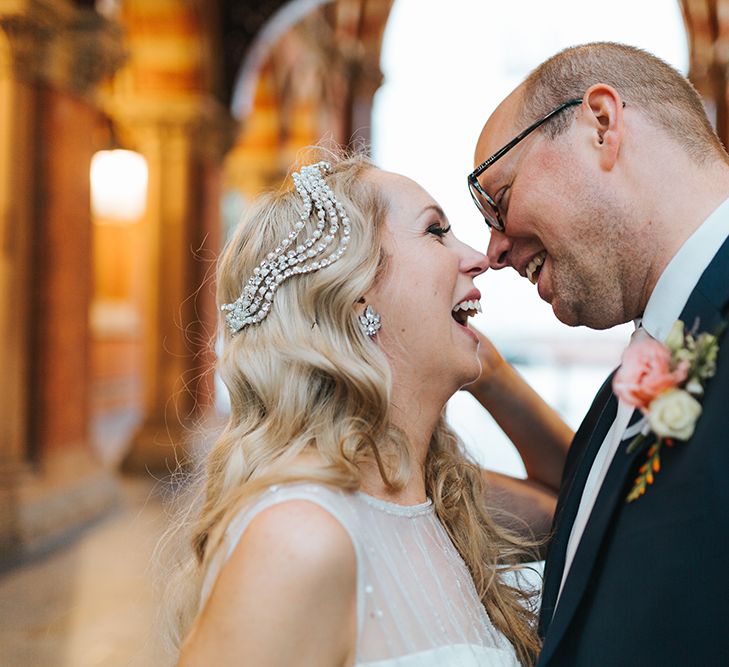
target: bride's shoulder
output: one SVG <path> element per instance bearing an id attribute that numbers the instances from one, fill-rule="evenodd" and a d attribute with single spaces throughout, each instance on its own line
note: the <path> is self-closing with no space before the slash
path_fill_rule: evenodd
<path id="1" fill-rule="evenodd" d="M 303 584 L 317 585 L 320 577 L 339 574 L 342 579 L 351 578 L 353 582 L 356 577 L 356 557 L 351 535 L 343 523 L 337 507 L 340 492 L 317 485 L 297 485 L 271 488 L 256 502 L 250 512 L 244 512 L 245 529 L 233 538 L 227 560 L 220 573 L 221 578 L 228 572 L 230 577 L 243 576 L 243 572 L 255 570 L 264 577 L 269 573 L 277 578 L 294 577 Z"/>
<path id="2" fill-rule="evenodd" d="M 347 509 L 351 503 L 350 496 L 353 494 L 322 484 L 305 482 L 270 486 L 253 497 L 243 501 L 232 513 L 225 529 L 226 539 L 230 548 L 236 544 L 254 521 L 273 522 L 285 519 L 286 511 L 272 512 L 273 507 L 278 506 L 308 508 L 313 522 L 319 516 L 328 515 L 349 530 L 351 523 Z M 264 513 L 266 518 L 260 519 Z"/>
<path id="3" fill-rule="evenodd" d="M 210 556 L 201 592 L 201 604 L 207 600 L 212 588 L 224 569 L 230 570 L 229 563 L 232 559 L 237 562 L 245 554 L 274 549 L 278 552 L 295 551 L 315 559 L 317 549 L 321 549 L 320 558 L 333 557 L 348 557 L 354 551 L 351 513 L 346 512 L 346 492 L 319 484 L 302 483 L 270 486 L 254 496 L 244 500 L 230 512 L 230 519 L 225 521 L 220 540 L 212 540 L 217 546 Z"/>
<path id="4" fill-rule="evenodd" d="M 346 530 L 335 517 L 318 504 L 306 499 L 295 498 L 278 502 L 256 513 L 220 570 L 198 625 L 194 644 L 207 645 L 206 637 L 222 632 L 228 638 L 226 651 L 248 651 L 251 645 L 274 644 L 283 636 L 298 637 L 312 622 L 320 632 L 335 632 L 350 637 L 356 605 L 356 559 L 352 542 Z M 269 619 L 277 631 L 270 636 L 255 619 Z M 253 634 L 248 633 L 247 628 L 258 628 Z"/>
<path id="5" fill-rule="evenodd" d="M 344 526 L 331 512 L 312 500 L 304 498 L 284 499 L 256 513 L 233 552 L 249 552 L 276 553 L 295 555 L 299 566 L 316 568 L 322 565 L 328 566 L 351 557 L 354 563 L 354 550 L 350 536 Z"/>

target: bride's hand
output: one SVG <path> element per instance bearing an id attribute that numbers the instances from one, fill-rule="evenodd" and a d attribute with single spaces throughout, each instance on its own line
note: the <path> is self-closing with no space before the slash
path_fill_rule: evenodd
<path id="1" fill-rule="evenodd" d="M 491 388 L 497 373 L 506 363 L 503 357 L 488 337 L 476 328 L 471 326 L 472 331 L 477 334 L 480 342 L 478 350 L 478 354 L 482 369 L 479 378 L 472 383 L 462 388 L 475 396 L 484 395 Z"/>

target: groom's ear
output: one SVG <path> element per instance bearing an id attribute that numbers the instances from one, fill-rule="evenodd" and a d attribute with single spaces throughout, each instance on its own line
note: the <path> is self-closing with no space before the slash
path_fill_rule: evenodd
<path id="1" fill-rule="evenodd" d="M 582 109 L 584 121 L 589 124 L 591 131 L 591 145 L 598 153 L 599 164 L 601 169 L 609 171 L 613 168 L 617 160 L 624 132 L 623 117 L 624 103 L 616 90 L 607 84 L 596 84 L 587 89 L 583 97 Z"/>

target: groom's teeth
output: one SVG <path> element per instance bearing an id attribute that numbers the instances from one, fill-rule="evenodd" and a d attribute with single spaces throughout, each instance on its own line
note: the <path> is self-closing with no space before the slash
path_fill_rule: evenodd
<path id="1" fill-rule="evenodd" d="M 526 269 L 526 276 L 532 284 L 537 284 L 537 269 L 542 265 L 544 261 L 546 256 L 546 252 L 542 252 L 531 260 L 529 264 Z"/>

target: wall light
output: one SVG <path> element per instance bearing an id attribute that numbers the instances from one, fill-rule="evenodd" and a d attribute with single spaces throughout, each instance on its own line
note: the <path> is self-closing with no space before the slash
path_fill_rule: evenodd
<path id="1" fill-rule="evenodd" d="M 92 156 L 90 171 L 92 212 L 97 220 L 113 222 L 136 222 L 143 216 L 146 206 L 148 178 L 148 167 L 145 158 L 140 154 L 130 150 L 115 149 L 99 151 Z"/>

